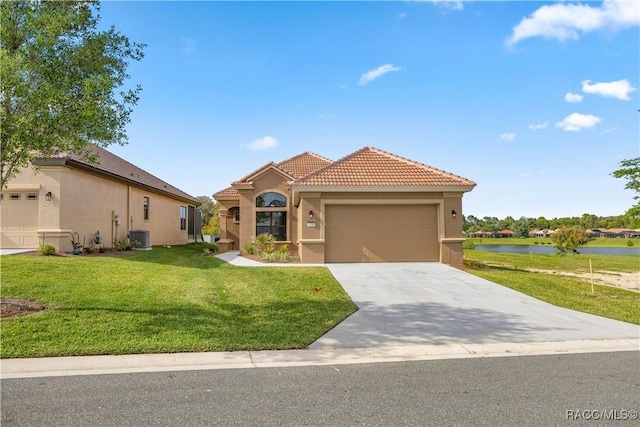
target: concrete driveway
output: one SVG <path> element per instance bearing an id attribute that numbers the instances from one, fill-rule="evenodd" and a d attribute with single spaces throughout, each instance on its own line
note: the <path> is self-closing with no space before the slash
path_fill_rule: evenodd
<path id="1" fill-rule="evenodd" d="M 310 349 L 372 347 L 405 344 L 431 344 L 511 342 L 536 342 L 619 339 L 639 339 L 640 333 L 639 326 L 557 307 L 440 263 L 382 263 L 378 264 L 327 264 L 329 269 L 360 309 L 311 345 Z"/>

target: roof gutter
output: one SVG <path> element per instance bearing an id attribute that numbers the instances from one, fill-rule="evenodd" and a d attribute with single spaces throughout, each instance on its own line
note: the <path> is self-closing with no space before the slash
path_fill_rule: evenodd
<path id="1" fill-rule="evenodd" d="M 145 189 L 152 192 L 197 206 L 199 206 L 203 203 L 196 199 L 182 196 L 151 186 L 129 179 L 120 175 L 115 174 L 66 158 L 53 158 L 49 159 L 37 159 L 31 162 L 35 167 L 50 166 L 64 166 L 79 170 L 94 175 L 104 177 L 110 180 Z"/>
<path id="2" fill-rule="evenodd" d="M 475 188 L 476 184 L 471 185 L 457 185 L 423 186 L 340 186 L 318 185 L 300 185 L 292 184 L 291 187 L 293 202 L 296 207 L 299 205 L 301 193 L 312 192 L 326 192 L 343 193 L 347 192 L 356 193 L 384 192 L 399 193 L 422 193 L 445 192 L 455 192 L 459 193 L 470 192 Z"/>

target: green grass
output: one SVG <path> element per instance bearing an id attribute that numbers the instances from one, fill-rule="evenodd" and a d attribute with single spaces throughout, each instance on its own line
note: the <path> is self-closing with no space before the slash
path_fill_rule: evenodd
<path id="1" fill-rule="evenodd" d="M 477 245 L 479 244 L 486 245 L 539 245 L 554 246 L 550 238 L 468 238 L 465 240 L 472 242 Z M 612 238 L 595 238 L 588 241 L 587 247 L 606 247 L 627 248 L 627 240 L 631 240 L 636 248 L 640 246 L 640 239 Z"/>
<path id="2" fill-rule="evenodd" d="M 3 297 L 27 298 L 46 304 L 47 310 L 28 316 L 3 320 L 0 333 L 1 343 L 0 356 L 4 358 L 76 355 L 278 349 L 304 348 L 357 309 L 327 268 L 278 267 L 248 268 L 235 267 L 210 256 L 203 256 L 203 246 L 196 244 L 168 248 L 156 247 L 149 251 L 115 257 L 48 257 L 16 256 L 2 257 L 2 286 L 0 293 Z"/>
<path id="3" fill-rule="evenodd" d="M 575 254 L 562 257 L 556 254 L 522 254 L 500 253 L 465 249 L 464 254 L 465 259 L 472 261 L 512 267 L 516 269 L 537 269 L 563 271 L 579 273 L 589 272 L 589 262 L 590 258 L 594 272 L 635 272 L 640 271 L 640 258 L 635 255 L 621 255 Z"/>
<path id="4" fill-rule="evenodd" d="M 640 293 L 625 290 L 607 286 L 594 285 L 595 293 L 591 292 L 590 282 L 575 278 L 565 277 L 549 274 L 525 271 L 530 268 L 566 272 L 589 272 L 588 259 L 592 257 L 595 271 L 634 272 L 640 269 L 640 259 L 636 256 L 611 256 L 581 255 L 562 257 L 551 255 L 504 254 L 470 250 L 465 250 L 465 271 L 539 299 L 558 306 L 640 325 Z"/>

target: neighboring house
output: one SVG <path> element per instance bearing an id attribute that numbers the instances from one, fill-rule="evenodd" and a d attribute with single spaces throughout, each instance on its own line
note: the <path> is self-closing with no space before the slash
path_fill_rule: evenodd
<path id="1" fill-rule="evenodd" d="M 469 237 L 474 238 L 483 238 L 492 237 L 493 235 L 493 233 L 482 231 L 484 230 L 479 230 L 469 234 Z"/>
<path id="2" fill-rule="evenodd" d="M 529 237 L 533 237 L 537 238 L 544 237 L 551 237 L 551 236 L 554 232 L 554 230 L 550 230 L 546 229 L 542 230 L 538 229 L 534 229 L 528 233 Z"/>
<path id="3" fill-rule="evenodd" d="M 306 152 L 279 163 L 269 163 L 235 182 L 232 186 L 212 195 L 220 204 L 220 245 L 223 250 L 242 249 L 258 234 L 267 233 L 273 234 L 279 243 L 289 245 L 290 250 L 298 254 L 300 261 L 305 263 L 415 261 L 435 261 L 459 267 L 462 263 L 462 196 L 476 185 L 473 181 L 375 148 L 365 147 L 335 162 L 313 153 Z"/>
<path id="4" fill-rule="evenodd" d="M 505 229 L 504 229 L 494 233 L 494 237 L 499 238 L 510 238 L 514 236 L 514 234 L 511 230 Z"/>
<path id="5" fill-rule="evenodd" d="M 638 232 L 634 230 L 625 228 L 613 228 L 609 229 L 587 229 L 586 232 L 588 237 L 593 238 L 601 237 L 612 238 L 635 238 L 639 236 Z"/>
<path id="6" fill-rule="evenodd" d="M 102 148 L 96 146 L 92 149 L 97 158 L 98 164 L 93 165 L 72 154 L 65 154 L 47 159 L 39 159 L 13 179 L 2 190 L 1 215 L 1 248 L 36 248 L 43 243 L 54 244 L 60 252 L 71 251 L 71 235 L 76 232 L 80 242 L 88 246 L 98 234 L 104 246 L 111 247 L 116 240 L 125 240 L 133 229 L 136 236 L 147 236 L 149 245 L 161 245 L 187 244 L 200 234 L 198 200 Z"/>

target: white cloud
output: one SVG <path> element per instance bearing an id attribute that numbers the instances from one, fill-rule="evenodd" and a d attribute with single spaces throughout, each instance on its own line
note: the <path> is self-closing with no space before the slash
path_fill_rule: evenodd
<path id="1" fill-rule="evenodd" d="M 594 126 L 602 120 L 599 117 L 589 114 L 572 113 L 572 114 L 566 117 L 560 122 L 556 123 L 555 126 L 562 129 L 566 131 L 573 131 L 575 132 L 580 131 L 583 129 L 590 128 Z"/>
<path id="2" fill-rule="evenodd" d="M 401 20 L 406 18 L 407 14 L 404 12 L 402 12 L 397 15 L 397 19 L 400 19 Z"/>
<path id="3" fill-rule="evenodd" d="M 542 6 L 528 17 L 522 19 L 513 29 L 511 36 L 506 40 L 507 44 L 512 46 L 525 39 L 540 36 L 549 39 L 556 39 L 560 41 L 570 40 L 579 40 L 579 32 L 606 31 L 613 32 L 629 27 L 640 25 L 640 2 L 627 0 L 604 0 L 600 6 L 591 6 L 584 4 L 560 3 Z"/>
<path id="4" fill-rule="evenodd" d="M 278 145 L 278 141 L 274 138 L 270 136 L 266 136 L 255 140 L 246 146 L 252 151 L 259 151 L 274 148 Z"/>
<path id="5" fill-rule="evenodd" d="M 371 70 L 362 75 L 358 84 L 361 86 L 365 86 L 368 83 L 390 72 L 399 71 L 403 69 L 402 67 L 396 66 L 392 64 L 385 64 L 373 70 Z"/>
<path id="6" fill-rule="evenodd" d="M 546 123 L 542 123 L 533 125 L 529 125 L 529 129 L 534 130 L 542 130 L 547 128 L 548 126 L 548 122 L 544 122 Z"/>
<path id="7" fill-rule="evenodd" d="M 629 94 L 637 90 L 633 87 L 631 85 L 628 80 L 624 79 L 610 82 L 600 82 L 591 84 L 590 80 L 586 80 L 582 81 L 582 89 L 584 93 L 597 94 L 606 97 L 616 98 L 622 100 L 630 100 Z"/>
<path id="8" fill-rule="evenodd" d="M 565 96 L 564 98 L 566 102 L 574 103 L 578 103 L 582 101 L 584 97 L 583 95 L 571 93 L 572 92 L 568 92 Z"/>
<path id="9" fill-rule="evenodd" d="M 462 10 L 464 6 L 463 7 L 464 0 L 425 0 L 435 4 L 449 9 L 458 10 Z"/>
<path id="10" fill-rule="evenodd" d="M 515 140 L 516 136 L 517 135 L 513 132 L 509 132 L 511 133 L 504 133 L 500 135 L 500 139 L 504 141 L 510 142 Z"/>
<path id="11" fill-rule="evenodd" d="M 188 37 L 181 37 L 181 42 L 183 46 L 183 51 L 186 55 L 190 55 L 195 52 L 197 46 L 197 42 L 193 39 Z"/>

